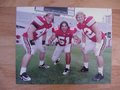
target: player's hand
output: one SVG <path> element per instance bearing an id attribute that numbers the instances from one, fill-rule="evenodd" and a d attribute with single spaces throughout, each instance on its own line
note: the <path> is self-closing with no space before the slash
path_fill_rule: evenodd
<path id="1" fill-rule="evenodd" d="M 81 42 L 80 38 L 79 40 L 78 38 L 76 41 L 77 44 L 80 44 Z"/>
<path id="2" fill-rule="evenodd" d="M 53 41 L 49 39 L 48 41 L 48 45 L 50 45 L 52 42 Z"/>

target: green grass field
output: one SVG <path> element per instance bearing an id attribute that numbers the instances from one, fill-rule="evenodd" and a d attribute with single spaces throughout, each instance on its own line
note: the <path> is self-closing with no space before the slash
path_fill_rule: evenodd
<path id="1" fill-rule="evenodd" d="M 112 50 L 111 48 L 107 48 L 104 53 L 105 66 L 104 71 L 104 79 L 99 82 L 92 81 L 92 77 L 97 73 L 97 67 L 95 57 L 93 53 L 90 53 L 89 71 L 90 72 L 84 73 L 80 72 L 80 68 L 81 68 L 83 62 L 82 61 L 82 55 L 78 47 L 73 47 L 72 50 L 72 55 L 71 70 L 70 74 L 65 76 L 63 74 L 62 76 L 63 69 L 64 71 L 65 64 L 64 53 L 61 57 L 61 60 L 59 64 L 57 65 L 53 65 L 52 60 L 51 62 L 51 57 L 53 53 L 55 47 L 51 46 L 47 47 L 47 51 L 46 58 L 45 60 L 46 64 L 50 65 L 50 68 L 45 70 L 46 69 L 39 69 L 38 66 L 39 60 L 38 53 L 35 54 L 32 58 L 29 65 L 27 71 L 28 69 L 28 73 L 31 77 L 33 79 L 29 82 L 25 82 L 20 79 L 19 76 L 20 67 L 23 55 L 25 54 L 24 48 L 22 46 L 16 45 L 16 83 L 19 84 L 95 84 L 102 83 L 102 84 L 106 83 L 110 83 L 111 81 L 111 58 Z"/>

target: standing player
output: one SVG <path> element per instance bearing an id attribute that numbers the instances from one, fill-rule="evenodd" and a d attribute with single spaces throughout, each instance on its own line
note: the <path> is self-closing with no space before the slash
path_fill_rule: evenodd
<path id="1" fill-rule="evenodd" d="M 88 62 L 89 60 L 88 55 L 87 55 L 90 50 L 94 50 L 95 55 L 97 60 L 98 68 L 98 72 L 93 78 L 93 80 L 98 81 L 99 81 L 104 78 L 103 72 L 104 62 L 102 54 L 103 54 L 103 50 L 105 49 L 106 41 L 105 34 L 102 32 L 100 30 L 96 22 L 92 16 L 86 17 L 86 15 L 82 12 L 78 12 L 76 15 L 76 19 L 78 23 L 77 26 L 77 27 L 80 31 L 81 29 L 83 33 L 82 34 L 82 50 L 84 58 L 84 66 L 82 67 L 81 72 L 87 72 L 88 70 Z M 92 43 L 87 43 L 86 40 L 86 38 L 89 38 L 91 42 Z"/>
<path id="2" fill-rule="evenodd" d="M 57 63 L 58 58 L 59 58 L 63 51 L 64 53 L 65 51 L 66 66 L 64 70 L 63 75 L 67 75 L 70 71 L 71 56 L 71 48 L 72 38 L 78 43 L 80 43 L 80 39 L 76 36 L 76 31 L 78 31 L 74 28 L 70 28 L 67 22 L 66 21 L 62 21 L 64 22 L 61 22 L 60 27 L 56 28 L 55 28 L 52 30 L 53 32 L 52 36 L 51 36 L 48 41 L 49 45 L 53 40 L 55 40 L 57 37 L 58 43 L 52 57 L 52 61 L 56 63 Z"/>
<path id="3" fill-rule="evenodd" d="M 54 16 L 52 13 L 49 13 L 44 16 L 45 17 L 38 16 L 33 20 L 28 29 L 27 32 L 26 31 L 23 35 L 23 45 L 26 51 L 26 53 L 23 57 L 20 71 L 20 78 L 24 81 L 30 81 L 31 79 L 30 77 L 26 72 L 27 67 L 32 55 L 35 53 L 36 49 L 38 49 L 40 53 L 39 57 L 40 59 L 39 63 L 39 67 L 45 68 L 46 69 L 50 67 L 44 63 L 45 53 L 45 46 L 46 34 L 47 30 L 51 28 L 52 27 L 52 23 Z"/>

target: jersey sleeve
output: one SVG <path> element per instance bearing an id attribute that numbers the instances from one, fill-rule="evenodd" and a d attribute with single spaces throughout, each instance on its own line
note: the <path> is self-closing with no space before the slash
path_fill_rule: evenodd
<path id="1" fill-rule="evenodd" d="M 52 33 L 55 33 L 55 29 L 53 27 L 52 29 Z"/>
<path id="2" fill-rule="evenodd" d="M 75 29 L 74 27 L 74 33 L 78 32 L 77 31 L 76 27 Z"/>
<path id="3" fill-rule="evenodd" d="M 93 26 L 96 22 L 94 18 L 91 16 L 89 16 L 86 20 L 86 25 L 89 27 Z"/>
<path id="4" fill-rule="evenodd" d="M 58 29 L 58 27 L 54 27 L 53 29 L 52 27 L 52 32 L 56 33 L 56 32 Z"/>
<path id="5" fill-rule="evenodd" d="M 36 28 L 40 28 L 38 27 L 44 25 L 44 21 L 42 17 L 38 16 L 36 17 L 35 17 L 31 24 L 35 26 Z"/>
<path id="6" fill-rule="evenodd" d="M 74 27 L 71 27 L 70 29 L 72 32 L 73 36 L 76 35 L 77 31 L 78 30 Z"/>

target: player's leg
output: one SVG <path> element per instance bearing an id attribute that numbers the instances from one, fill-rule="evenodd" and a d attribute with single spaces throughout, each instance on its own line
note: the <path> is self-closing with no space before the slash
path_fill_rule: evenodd
<path id="1" fill-rule="evenodd" d="M 20 71 L 20 76 L 22 80 L 26 81 L 30 81 L 31 80 L 30 76 L 26 73 L 27 71 L 27 67 L 30 61 L 32 54 L 34 54 L 32 51 L 31 46 L 28 39 L 27 38 L 23 38 L 23 45 L 26 51 L 26 53 L 23 57 Z"/>
<path id="2" fill-rule="evenodd" d="M 67 44 L 69 45 L 66 45 L 64 49 L 65 55 L 66 65 L 64 70 L 63 75 L 67 75 L 70 71 L 71 58 L 71 44 Z"/>
<path id="3" fill-rule="evenodd" d="M 46 64 L 45 63 L 45 58 L 46 50 L 46 46 L 42 44 L 42 37 L 40 37 L 40 38 L 36 40 L 36 44 L 37 48 L 39 51 L 39 68 L 42 68 L 47 69 L 51 66 L 49 66 Z"/>
<path id="4" fill-rule="evenodd" d="M 31 58 L 31 55 L 26 53 L 23 58 L 22 61 L 20 72 L 20 76 L 23 81 L 30 81 L 31 80 L 30 76 L 26 73 L 27 67 L 28 64 Z"/>
<path id="5" fill-rule="evenodd" d="M 104 77 L 103 71 L 104 67 L 104 60 L 102 55 L 106 45 L 106 37 L 105 39 L 101 41 L 101 44 L 99 48 L 97 49 L 95 49 L 95 53 L 97 61 L 98 68 L 98 72 L 93 78 L 93 80 L 98 81 L 103 79 Z"/>
<path id="6" fill-rule="evenodd" d="M 59 61 L 61 59 L 59 58 L 63 51 L 64 47 L 65 46 L 61 46 L 57 45 L 52 56 L 52 60 L 55 66 Z"/>
<path id="7" fill-rule="evenodd" d="M 95 44 L 89 40 L 88 41 L 87 39 L 86 44 L 84 48 L 81 47 L 81 50 L 83 58 L 83 65 L 80 71 L 83 72 L 88 72 L 89 68 L 89 52 L 92 51 L 93 47 L 94 49 Z"/>
<path id="8" fill-rule="evenodd" d="M 45 63 L 45 55 L 46 53 L 42 51 L 41 51 L 39 55 L 39 60 L 40 58 L 39 63 L 39 68 L 47 69 L 51 67 L 49 66 Z"/>
<path id="9" fill-rule="evenodd" d="M 83 58 L 83 65 L 80 71 L 83 72 L 88 72 L 88 68 L 89 58 L 89 54 L 88 53 L 84 53 L 84 50 L 81 50 Z"/>

